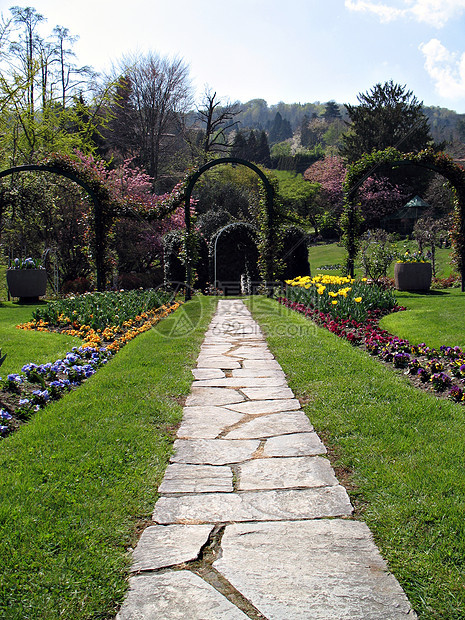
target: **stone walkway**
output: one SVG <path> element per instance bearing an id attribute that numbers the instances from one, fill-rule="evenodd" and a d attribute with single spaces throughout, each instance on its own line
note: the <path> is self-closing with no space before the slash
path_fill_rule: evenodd
<path id="1" fill-rule="evenodd" d="M 175 450 L 159 490 L 161 495 L 153 514 L 154 525 L 146 528 L 134 552 L 129 594 L 117 618 L 121 620 L 236 620 L 383 619 L 395 620 L 416 617 L 398 583 L 388 571 L 365 524 L 351 519 L 352 507 L 345 489 L 338 483 L 321 442 L 288 385 L 282 369 L 270 353 L 262 333 L 241 300 L 221 300 L 204 340 L 175 446 Z"/>

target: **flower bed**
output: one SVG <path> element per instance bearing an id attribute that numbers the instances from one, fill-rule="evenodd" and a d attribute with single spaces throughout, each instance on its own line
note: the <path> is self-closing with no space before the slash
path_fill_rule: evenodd
<path id="1" fill-rule="evenodd" d="M 59 398 L 91 376 L 123 346 L 138 335 L 147 331 L 162 319 L 180 307 L 180 302 L 148 308 L 148 303 L 159 303 L 160 296 L 130 291 L 125 295 L 118 293 L 103 293 L 82 295 L 51 303 L 33 313 L 34 319 L 17 327 L 21 329 L 43 331 L 54 331 L 81 338 L 83 342 L 82 347 L 76 347 L 61 360 L 41 365 L 27 364 L 21 368 L 22 372 L 11 374 L 4 380 L 0 379 L 0 436 L 6 436 L 48 403 Z M 115 324 L 104 322 L 110 320 L 110 310 L 112 306 L 118 310 L 113 315 Z M 102 325 L 96 328 L 86 323 L 80 325 L 79 320 L 87 320 L 94 325 Z M 163 298 L 168 300 L 167 293 Z"/>
<path id="2" fill-rule="evenodd" d="M 86 325 L 95 330 L 102 330 L 111 325 L 116 326 L 123 326 L 126 321 L 137 320 L 138 316 L 169 303 L 171 297 L 171 293 L 153 289 L 141 290 L 102 292 L 86 293 L 82 295 L 69 296 L 61 300 L 50 302 L 45 306 L 37 308 L 33 313 L 33 318 L 37 321 L 42 321 L 57 327 L 76 327 Z"/>
<path id="3" fill-rule="evenodd" d="M 308 276 L 285 281 L 287 285 L 285 296 L 290 301 L 300 303 L 307 307 L 316 308 L 321 312 L 329 314 L 335 319 L 352 319 L 360 323 L 366 320 L 370 311 L 378 309 L 390 311 L 397 304 L 393 293 L 382 286 L 373 283 L 368 284 L 366 278 L 358 280 L 352 278 L 328 275 L 318 275 L 312 278 Z"/>
<path id="4" fill-rule="evenodd" d="M 405 308 L 395 305 L 391 308 L 368 309 L 364 322 L 350 317 L 340 317 L 311 306 L 282 297 L 277 300 L 287 307 L 302 313 L 320 326 L 324 327 L 339 337 L 347 339 L 352 345 L 363 347 L 366 351 L 399 369 L 403 369 L 405 374 L 412 378 L 417 386 L 430 388 L 438 394 L 446 395 L 455 402 L 465 404 L 465 353 L 458 347 L 441 346 L 439 350 L 427 347 L 425 343 L 413 345 L 407 340 L 398 338 L 379 327 L 379 319 L 390 312 L 405 310 Z"/>

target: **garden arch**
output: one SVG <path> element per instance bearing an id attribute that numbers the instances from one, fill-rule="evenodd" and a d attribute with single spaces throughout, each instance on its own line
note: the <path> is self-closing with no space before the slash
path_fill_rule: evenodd
<path id="1" fill-rule="evenodd" d="M 104 256 L 105 254 L 105 225 L 102 200 L 98 193 L 106 190 L 101 185 L 97 188 L 94 188 L 88 183 L 70 170 L 61 168 L 61 166 L 52 164 L 28 164 L 9 168 L 0 172 L 0 179 L 13 174 L 28 171 L 35 171 L 50 172 L 61 176 L 71 180 L 83 188 L 89 195 L 93 203 L 95 229 L 94 227 L 95 237 L 96 261 L 97 288 L 100 292 L 105 289 L 106 277 L 106 272 Z"/>
<path id="2" fill-rule="evenodd" d="M 232 157 L 226 157 L 213 160 L 205 164 L 190 176 L 184 195 L 186 232 L 186 300 L 191 298 L 190 286 L 192 277 L 192 241 L 190 211 L 190 204 L 192 193 L 196 183 L 202 174 L 214 166 L 225 164 L 235 164 L 245 166 L 253 170 L 259 177 L 263 184 L 265 192 L 265 202 L 264 217 L 259 219 L 260 257 L 263 264 L 263 269 L 265 284 L 274 280 L 275 272 L 275 258 L 274 247 L 276 240 L 276 227 L 274 207 L 274 189 L 264 172 L 254 164 L 246 160 Z"/>
<path id="3" fill-rule="evenodd" d="M 352 278 L 354 274 L 354 262 L 359 249 L 360 227 L 361 221 L 354 200 L 357 191 L 364 181 L 375 172 L 386 168 L 390 169 L 405 166 L 416 166 L 428 169 L 441 175 L 449 181 L 456 191 L 457 199 L 454 228 L 454 241 L 460 262 L 461 290 L 465 293 L 465 168 L 455 163 L 451 157 L 443 153 L 437 153 L 430 149 L 424 150 L 417 154 L 410 153 L 404 154 L 393 148 L 367 154 L 350 166 L 344 183 L 345 205 L 341 223 L 344 231 L 343 240 L 348 253 L 347 267 Z"/>
<path id="4" fill-rule="evenodd" d="M 218 286 L 217 271 L 217 246 L 219 239 L 223 232 L 230 229 L 238 226 L 242 226 L 251 230 L 258 233 L 256 227 L 249 223 L 240 221 L 242 222 L 233 222 L 226 225 L 217 231 L 214 237 L 214 243 L 212 239 L 213 246 L 214 274 L 214 289 L 216 290 Z"/>

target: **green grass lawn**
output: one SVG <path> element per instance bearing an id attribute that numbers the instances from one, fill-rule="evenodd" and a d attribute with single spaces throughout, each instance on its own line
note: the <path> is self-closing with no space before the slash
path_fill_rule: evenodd
<path id="1" fill-rule="evenodd" d="M 312 245 L 309 248 L 309 259 L 312 276 L 319 272 L 337 275 L 341 275 L 342 271 L 337 271 L 323 270 L 319 269 L 320 266 L 333 265 L 337 264 L 344 265 L 346 257 L 346 252 L 344 248 L 336 243 Z M 439 248 L 436 252 L 436 268 L 438 277 L 446 277 L 450 275 L 452 271 L 450 260 L 450 249 Z M 355 276 L 363 276 L 363 270 L 360 265 L 360 258 L 357 258 L 356 265 Z M 413 251 L 418 249 L 416 242 L 408 242 L 407 245 Z M 394 262 L 388 271 L 388 276 L 393 278 L 394 270 Z M 402 241 L 397 243 L 398 250 L 403 251 L 405 243 Z"/>
<path id="2" fill-rule="evenodd" d="M 2 355 L 7 354 L 7 358 L 0 368 L 0 376 L 5 377 L 8 373 L 19 372 L 24 364 L 30 362 L 40 364 L 49 362 L 61 358 L 75 346 L 79 346 L 81 342 L 79 339 L 55 333 L 28 331 L 16 329 L 16 325 L 29 321 L 32 317 L 32 311 L 38 306 L 3 301 L 0 305 L 0 347 L 2 351 Z"/>
<path id="3" fill-rule="evenodd" d="M 344 472 L 343 483 L 349 481 L 348 488 L 358 516 L 367 522 L 389 566 L 400 582 L 421 618 L 463 619 L 465 615 L 465 414 L 464 407 L 431 395 L 412 386 L 400 372 L 395 372 L 367 354 L 312 323 L 301 315 L 263 298 L 249 301 L 254 315 L 266 333 L 269 345 L 288 376 L 290 386 L 303 401 L 309 418 L 332 451 L 337 472 Z M 426 321 L 423 340 L 428 341 L 428 327 Z"/>
<path id="4" fill-rule="evenodd" d="M 18 431 L 0 442 L 0 573 L 0 617 L 8 620 L 99 619 L 113 618 L 125 594 L 130 557 L 126 549 L 137 541 L 137 531 L 150 519 L 160 483 L 171 451 L 176 427 L 181 418 L 183 398 L 188 394 L 192 380 L 191 371 L 216 303 L 214 298 L 195 298 L 151 330 L 132 341 L 82 386 L 59 401 L 49 405 Z M 31 359 L 25 348 L 23 360 L 18 355 L 14 361 L 20 366 Z M 48 334 L 24 332 L 24 336 L 48 339 Z M 58 356 L 56 347 L 51 358 Z"/>
<path id="5" fill-rule="evenodd" d="M 399 304 L 406 307 L 407 311 L 389 315 L 383 318 L 380 325 L 394 335 L 407 339 L 413 344 L 424 342 L 431 347 L 438 348 L 442 345 L 451 346 L 459 346 L 465 349 L 465 331 L 464 327 L 465 305 L 465 294 L 459 289 L 447 289 L 435 291 L 425 294 L 396 291 L 395 295 Z"/>

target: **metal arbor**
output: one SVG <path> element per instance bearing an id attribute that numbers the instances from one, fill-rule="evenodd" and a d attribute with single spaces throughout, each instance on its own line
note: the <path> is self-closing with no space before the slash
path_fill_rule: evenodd
<path id="1" fill-rule="evenodd" d="M 264 260 L 265 266 L 265 281 L 272 281 L 274 272 L 274 258 L 271 249 L 274 243 L 276 235 L 274 227 L 275 214 L 274 211 L 274 190 L 269 180 L 263 172 L 255 164 L 243 159 L 231 157 L 226 157 L 213 160 L 200 167 L 191 177 L 186 188 L 185 199 L 186 248 L 186 292 L 185 297 L 186 301 L 191 299 L 191 292 L 190 285 L 192 277 L 192 258 L 190 249 L 191 231 L 190 203 L 193 190 L 196 183 L 202 174 L 214 166 L 225 164 L 234 164 L 246 166 L 254 171 L 259 177 L 263 183 L 265 189 L 266 199 L 265 221 L 261 223 L 264 238 L 265 252 Z"/>
<path id="2" fill-rule="evenodd" d="M 345 213 L 348 223 L 347 231 L 348 235 L 353 241 L 359 233 L 356 221 L 356 208 L 354 202 L 355 195 L 362 183 L 378 169 L 390 169 L 405 166 L 415 166 L 425 168 L 439 174 L 448 180 L 456 191 L 458 203 L 457 216 L 458 214 L 457 231 L 460 240 L 458 251 L 461 263 L 461 290 L 465 293 L 465 169 L 458 165 L 449 157 L 441 153 L 435 153 L 429 150 L 415 154 L 403 154 L 389 148 L 384 151 L 374 152 L 371 156 L 363 157 L 351 166 L 352 171 L 346 179 L 345 201 L 346 201 Z M 355 243 L 351 243 L 348 255 L 348 264 L 350 275 L 354 276 L 354 264 L 357 251 Z"/>
<path id="3" fill-rule="evenodd" d="M 89 184 L 77 175 L 68 170 L 64 170 L 59 166 L 55 166 L 52 164 L 31 164 L 13 167 L 0 172 L 0 179 L 16 173 L 30 171 L 37 171 L 50 172 L 70 179 L 82 187 L 89 195 L 92 200 L 94 208 L 96 264 L 97 290 L 101 291 L 105 289 L 105 263 L 104 259 L 105 249 L 105 231 L 102 205 L 95 191 L 91 188 Z"/>

